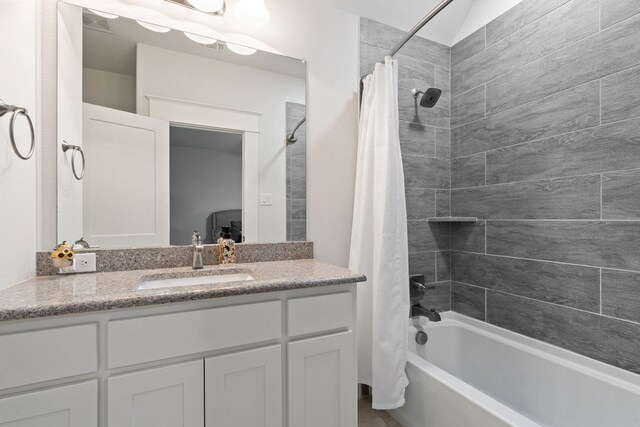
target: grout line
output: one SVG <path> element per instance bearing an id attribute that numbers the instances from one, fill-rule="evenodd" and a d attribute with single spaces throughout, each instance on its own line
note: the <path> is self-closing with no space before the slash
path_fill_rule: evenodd
<path id="1" fill-rule="evenodd" d="M 602 104 L 603 106 L 602 97 L 602 77 L 598 80 L 599 84 L 599 125 L 602 126 Z"/>
<path id="2" fill-rule="evenodd" d="M 517 108 L 524 107 L 530 104 L 537 103 L 543 104 L 547 98 L 550 98 L 586 85 L 591 84 L 601 79 L 604 76 L 601 76 L 588 81 L 579 83 L 570 87 L 563 89 L 557 91 L 525 102 L 496 112 L 492 112 L 485 117 L 454 127 L 455 130 L 466 126 L 480 122 L 489 118 L 494 118 L 505 113 Z M 478 89 L 482 84 L 480 84 L 469 90 Z M 466 93 L 466 91 L 451 98 L 452 99 Z M 487 87 L 489 83 L 484 83 Z M 567 134 L 574 131 L 566 132 Z M 635 64 L 634 67 L 628 67 L 631 68 L 635 68 Z M 597 127 L 597 125 L 592 127 Z"/>
<path id="3" fill-rule="evenodd" d="M 601 173 L 600 178 L 600 220 L 603 220 L 603 176 Z"/>
<path id="4" fill-rule="evenodd" d="M 610 170 L 599 172 L 594 172 L 575 175 L 559 176 L 555 177 L 534 179 L 494 183 L 486 184 L 492 186 L 504 186 L 517 184 L 530 183 L 536 183 L 544 181 L 551 181 L 565 179 L 571 179 L 583 177 L 593 177 L 605 174 L 621 173 L 626 172 L 636 172 L 640 171 L 640 168 L 636 168 L 632 169 Z M 458 187 L 452 189 L 454 190 L 462 190 L 478 188 L 483 186 L 470 186 L 468 187 Z M 475 156 L 481 153 L 477 153 L 473 156 Z M 456 158 L 455 161 L 462 158 Z M 472 157 L 470 156 L 464 156 L 467 157 Z"/>
<path id="5" fill-rule="evenodd" d="M 486 88 L 486 83 L 480 83 L 472 88 L 458 94 L 449 98 L 451 100 L 467 94 L 470 92 L 475 90 L 481 87 L 481 86 L 485 86 Z M 461 127 L 467 124 L 475 122 L 480 120 L 481 119 L 477 119 L 473 121 L 468 123 L 464 123 L 463 125 L 456 126 L 456 128 Z"/>
<path id="6" fill-rule="evenodd" d="M 495 41 L 493 44 L 495 44 L 511 35 L 520 30 L 530 25 L 547 16 L 555 11 L 569 2 L 571 0 L 566 0 L 566 1 L 550 10 L 533 21 L 527 24 L 521 28 L 513 32 L 508 34 L 501 38 Z M 492 20 L 490 23 L 493 22 Z"/>
<path id="7" fill-rule="evenodd" d="M 452 255 L 452 251 L 450 248 L 449 253 L 449 281 L 452 281 L 453 276 L 453 272 Z M 450 234 L 450 238 L 451 240 L 451 236 Z"/>
<path id="8" fill-rule="evenodd" d="M 484 152 L 484 186 L 487 186 L 487 154 L 488 153 Z"/>
<path id="9" fill-rule="evenodd" d="M 603 306 L 602 299 L 602 268 L 600 268 L 599 271 L 599 304 L 600 308 L 599 313 L 602 314 L 602 304 Z"/>
<path id="10" fill-rule="evenodd" d="M 490 288 L 486 288 L 482 286 L 475 285 L 461 281 L 455 281 L 458 283 L 468 286 L 485 289 L 486 294 L 489 291 L 511 296 L 522 299 L 539 303 L 548 304 L 552 306 L 564 309 L 572 310 L 596 316 L 601 315 L 597 312 L 587 310 L 566 305 L 560 304 L 554 302 L 542 300 L 522 295 L 509 292 L 503 290 Z M 640 322 L 633 321 L 606 315 L 602 315 L 602 317 L 606 317 L 618 320 L 636 324 L 640 324 Z M 485 311 L 486 309 L 486 296 L 485 298 Z"/>
<path id="11" fill-rule="evenodd" d="M 495 41 L 490 45 L 488 44 L 487 31 L 487 25 L 484 26 L 485 36 L 485 50 L 489 47 L 493 46 L 502 41 L 514 35 L 542 19 L 543 19 L 568 3 L 571 0 L 568 0 L 563 3 L 537 18 L 518 29 L 507 34 L 503 37 Z M 482 52 L 482 50 L 474 55 L 462 61 L 455 65 L 460 65 L 474 56 Z"/>
<path id="12" fill-rule="evenodd" d="M 603 125 L 597 125 L 573 130 L 566 132 L 526 141 L 483 150 L 454 157 L 456 158 L 462 158 L 478 154 L 482 152 L 490 152 L 503 150 L 521 146 L 527 144 L 535 143 L 565 136 L 576 133 L 595 130 L 599 128 L 627 121 L 638 120 L 640 121 L 640 116 L 629 119 L 626 119 L 618 121 L 606 123 Z M 452 129 L 453 132 L 458 129 Z M 476 123 L 475 121 L 468 124 Z M 406 122 L 413 124 L 414 122 Z"/>
<path id="13" fill-rule="evenodd" d="M 548 263 L 593 269 L 599 269 L 607 270 L 640 274 L 640 270 L 635 270 L 623 269 L 615 267 L 602 266 L 585 264 L 581 264 L 559 261 L 535 258 L 530 258 L 513 256 L 509 255 L 489 253 L 475 252 L 476 251 L 453 250 L 453 252 L 476 255 L 484 255 L 492 257 L 513 259 L 527 261 L 543 263 Z"/>
<path id="14" fill-rule="evenodd" d="M 437 203 L 437 190 L 435 189 L 434 188 L 433 193 L 434 207 L 432 213 L 434 218 L 438 216 Z"/>
<path id="15" fill-rule="evenodd" d="M 602 0 L 599 0 L 598 17 L 598 27 L 600 33 L 602 30 Z"/>
<path id="16" fill-rule="evenodd" d="M 485 82 L 484 87 L 484 118 L 488 117 L 487 116 L 487 85 Z"/>
<path id="17" fill-rule="evenodd" d="M 485 25 L 484 28 L 484 49 L 488 48 L 487 47 L 487 25 Z"/>
<path id="18" fill-rule="evenodd" d="M 484 253 L 487 254 L 487 235 L 488 223 L 486 219 L 484 222 Z"/>
<path id="19" fill-rule="evenodd" d="M 488 303 L 487 305 L 488 295 L 488 289 L 486 288 L 484 288 L 484 297 L 485 303 L 484 310 L 485 318 L 485 322 L 487 322 L 488 316 L 487 309 Z"/>

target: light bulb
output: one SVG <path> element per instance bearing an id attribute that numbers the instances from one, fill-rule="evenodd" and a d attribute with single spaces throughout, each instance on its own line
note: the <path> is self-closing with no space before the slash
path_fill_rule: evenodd
<path id="1" fill-rule="evenodd" d="M 160 33 L 165 33 L 171 31 L 171 28 L 166 27 L 155 24 L 148 23 L 143 21 L 139 21 L 137 20 L 136 22 L 143 27 L 151 31 L 157 32 Z"/>
<path id="2" fill-rule="evenodd" d="M 270 19 L 270 14 L 264 3 L 264 0 L 239 0 L 234 9 L 234 15 L 238 22 L 244 25 L 255 28 L 266 25 Z"/>
<path id="3" fill-rule="evenodd" d="M 233 52 L 240 55 L 251 55 L 257 52 L 257 49 L 244 46 L 231 43 L 227 42 L 226 44 L 229 49 Z"/>
<path id="4" fill-rule="evenodd" d="M 218 41 L 215 39 L 195 34 L 187 32 L 184 32 L 185 36 L 195 42 L 201 44 L 208 45 L 216 43 Z"/>
<path id="5" fill-rule="evenodd" d="M 92 9 L 88 9 L 90 12 L 96 15 L 109 19 L 115 19 L 119 18 L 119 15 L 103 12 Z"/>
<path id="6" fill-rule="evenodd" d="M 222 8 L 224 4 L 224 0 L 187 0 L 192 6 L 199 10 L 204 12 L 211 13 L 217 12 Z"/>

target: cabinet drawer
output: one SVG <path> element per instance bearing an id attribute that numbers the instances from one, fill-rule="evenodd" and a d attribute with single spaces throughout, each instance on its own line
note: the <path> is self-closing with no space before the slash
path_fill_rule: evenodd
<path id="1" fill-rule="evenodd" d="M 0 335 L 0 389 L 20 386 L 93 372 L 97 370 L 97 328 L 94 323 L 76 326 L 4 335 Z"/>
<path id="2" fill-rule="evenodd" d="M 108 341 L 108 367 L 113 368 L 242 345 L 277 339 L 281 337 L 281 301 L 276 301 L 216 308 L 211 309 L 112 321 L 107 325 Z"/>
<path id="3" fill-rule="evenodd" d="M 340 293 L 291 299 L 288 302 L 287 332 L 289 336 L 293 336 L 339 329 L 351 327 L 352 322 L 353 312 L 352 295 L 349 291 Z"/>
<path id="4" fill-rule="evenodd" d="M 0 399 L 0 426 L 32 426 L 61 427 L 96 427 L 98 420 L 98 382 L 94 381 L 43 390 Z"/>

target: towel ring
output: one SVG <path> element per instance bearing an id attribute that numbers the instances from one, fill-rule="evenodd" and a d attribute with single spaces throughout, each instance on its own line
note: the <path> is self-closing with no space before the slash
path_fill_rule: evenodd
<path id="1" fill-rule="evenodd" d="M 63 140 L 62 147 L 63 152 L 70 150 L 72 150 L 71 163 L 71 169 L 74 176 L 78 181 L 82 180 L 84 176 L 85 172 L 85 157 L 82 148 L 79 146 L 70 144 Z M 78 152 L 80 153 L 82 160 L 82 168 L 80 174 L 78 174 L 76 169 L 75 162 L 75 157 Z"/>
<path id="2" fill-rule="evenodd" d="M 33 123 L 26 109 L 24 108 L 6 104 L 0 100 L 0 117 L 1 117 L 9 113 L 13 113 L 10 121 L 9 135 L 13 150 L 18 157 L 23 160 L 27 160 L 31 158 L 35 150 L 35 135 Z M 18 116 L 24 116 L 27 120 L 29 126 L 31 137 L 31 142 L 29 151 L 25 156 L 20 152 L 17 146 L 15 138 L 15 123 Z"/>

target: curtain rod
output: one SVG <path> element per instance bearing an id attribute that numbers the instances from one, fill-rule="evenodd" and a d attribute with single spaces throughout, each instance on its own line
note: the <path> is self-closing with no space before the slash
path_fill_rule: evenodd
<path id="1" fill-rule="evenodd" d="M 449 5 L 453 0 L 444 0 L 440 3 L 419 22 L 396 44 L 391 50 L 388 55 L 392 57 L 424 26 L 442 11 L 445 7 Z M 360 80 L 360 104 L 362 101 L 363 87 L 363 83 L 364 75 Z M 384 64 L 384 59 L 382 61 Z"/>
<path id="2" fill-rule="evenodd" d="M 450 4 L 454 0 L 444 0 L 440 3 L 419 22 L 391 49 L 388 56 L 393 57 L 412 37 L 430 21 L 441 12 L 444 8 Z"/>

